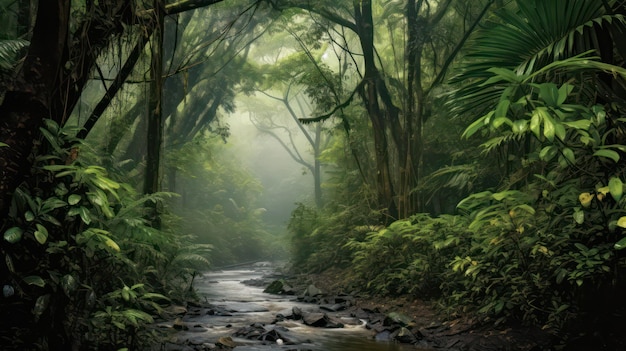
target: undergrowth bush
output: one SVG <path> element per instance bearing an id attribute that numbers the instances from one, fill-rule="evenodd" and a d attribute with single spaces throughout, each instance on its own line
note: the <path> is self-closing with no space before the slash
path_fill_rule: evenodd
<path id="1" fill-rule="evenodd" d="M 454 255 L 467 249 L 470 233 L 467 229 L 467 220 L 461 216 L 443 215 L 435 219 L 426 214 L 415 214 L 408 219 L 394 222 L 385 228 L 369 232 L 363 239 L 353 238 L 345 245 L 353 252 L 353 271 L 356 279 L 369 291 L 378 295 L 399 295 L 406 294 L 423 297 L 432 297 L 439 296 L 446 277 L 450 262 Z"/>
<path id="2" fill-rule="evenodd" d="M 29 181 L 21 185 L 14 194 L 8 217 L 2 220 L 3 236 L 0 246 L 3 258 L 0 266 L 4 297 L 0 302 L 3 312 L 16 316 L 15 320 L 1 321 L 0 346 L 4 349 L 54 350 L 77 349 L 88 350 L 135 349 L 159 342 L 159 333 L 152 327 L 153 317 L 172 298 L 185 298 L 174 286 L 189 287 L 195 270 L 207 267 L 206 246 L 188 247 L 172 230 L 156 230 L 144 219 L 146 202 L 160 201 L 169 194 L 138 195 L 130 185 L 113 180 L 104 168 L 85 164 L 78 158 L 79 142 L 70 138 L 76 131 L 62 129 L 49 119 L 41 131 L 45 138 L 44 148 L 49 151 L 47 155 L 38 156 Z"/>

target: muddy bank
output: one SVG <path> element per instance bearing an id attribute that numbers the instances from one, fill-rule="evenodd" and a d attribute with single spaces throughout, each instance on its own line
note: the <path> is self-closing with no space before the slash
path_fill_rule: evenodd
<path id="1" fill-rule="evenodd" d="M 371 330 L 373 338 L 381 338 L 381 334 L 390 336 L 393 342 L 408 343 L 425 350 L 498 350 L 527 351 L 552 350 L 552 345 L 555 341 L 552 335 L 537 328 L 513 324 L 495 326 L 490 323 L 480 323 L 470 317 L 443 316 L 429 303 L 418 299 L 400 298 L 377 298 L 351 291 L 345 279 L 346 272 L 338 269 L 332 269 L 320 274 L 295 275 L 282 277 L 290 289 L 296 291 L 306 291 L 309 286 L 315 286 L 322 294 L 313 298 L 301 295 L 300 298 L 323 307 L 333 303 L 337 297 L 350 296 L 352 304 L 342 313 L 368 320 L 367 328 Z M 389 323 L 389 315 L 402 315 L 403 322 L 384 326 L 385 321 Z M 413 335 L 397 337 L 398 328 L 406 328 Z M 268 284 L 272 283 L 267 281 L 254 282 L 260 284 Z"/>

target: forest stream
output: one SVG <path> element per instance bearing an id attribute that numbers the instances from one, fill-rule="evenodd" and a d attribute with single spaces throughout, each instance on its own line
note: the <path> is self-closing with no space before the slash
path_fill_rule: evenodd
<path id="1" fill-rule="evenodd" d="M 376 340 L 376 332 L 366 327 L 368 320 L 351 316 L 345 312 L 333 312 L 321 305 L 299 301 L 296 295 L 276 295 L 263 292 L 264 287 L 249 283 L 263 281 L 275 268 L 264 264 L 257 264 L 248 266 L 208 272 L 196 279 L 195 286 L 202 302 L 201 306 L 189 307 L 182 317 L 173 322 L 162 323 L 161 327 L 172 327 L 177 330 L 164 349 L 169 351 L 182 350 L 233 349 L 237 351 L 272 350 L 377 351 L 429 350 L 408 344 L 403 344 L 387 340 Z M 326 316 L 332 322 L 320 327 L 306 325 L 303 320 L 290 317 L 296 312 L 309 316 Z"/>

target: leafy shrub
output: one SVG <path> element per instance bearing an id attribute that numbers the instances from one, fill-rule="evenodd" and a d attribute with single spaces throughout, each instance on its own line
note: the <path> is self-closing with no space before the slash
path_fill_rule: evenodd
<path id="1" fill-rule="evenodd" d="M 2 321 L 0 345 L 5 349 L 69 349 L 73 347 L 83 349 L 104 349 L 135 348 L 159 341 L 157 332 L 147 327 L 153 321 L 151 315 L 160 310 L 160 303 L 166 303 L 172 291 L 170 287 L 175 278 L 188 281 L 190 272 L 209 263 L 201 256 L 202 250 L 195 250 L 196 260 L 183 259 L 181 255 L 190 252 L 173 232 L 152 229 L 143 218 L 146 201 L 157 201 L 167 194 L 156 194 L 145 197 L 138 196 L 131 186 L 111 179 L 102 167 L 82 164 L 77 158 L 79 144 L 67 136 L 74 131 L 61 129 L 53 121 L 46 121 L 46 127 L 41 130 L 47 143 L 42 146 L 51 151 L 47 155 L 37 157 L 30 182 L 21 185 L 14 194 L 8 217 L 3 220 L 2 261 L 1 270 L 7 297 L 0 302 L 3 311 L 17 316 L 16 320 Z"/>
<path id="2" fill-rule="evenodd" d="M 369 232 L 363 240 L 353 239 L 345 245 L 354 251 L 353 267 L 356 278 L 371 292 L 380 295 L 393 295 L 410 294 L 422 297 L 440 296 L 440 288 L 444 283 L 445 273 L 449 268 L 449 263 L 455 253 L 463 250 L 467 245 L 467 241 L 470 233 L 466 230 L 467 224 L 465 219 L 459 216 L 443 215 L 437 218 L 433 218 L 426 214 L 417 214 L 408 219 L 394 222 L 386 228 L 375 231 Z"/>

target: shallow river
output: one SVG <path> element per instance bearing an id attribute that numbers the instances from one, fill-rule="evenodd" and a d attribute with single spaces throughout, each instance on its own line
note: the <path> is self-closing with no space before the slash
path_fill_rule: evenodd
<path id="1" fill-rule="evenodd" d="M 271 324 L 277 314 L 290 315 L 293 307 L 298 307 L 303 311 L 319 311 L 318 306 L 296 301 L 295 297 L 263 293 L 262 288 L 243 284 L 242 281 L 261 278 L 265 274 L 270 273 L 272 269 L 264 267 L 249 267 L 206 273 L 194 282 L 199 294 L 207 302 L 229 311 L 230 316 L 199 315 L 195 316 L 187 316 L 184 320 L 187 324 L 193 326 L 190 330 L 179 333 L 179 340 L 188 340 L 200 345 L 202 340 L 215 340 L 222 336 L 230 336 L 240 328 L 255 323 L 262 323 L 268 328 L 275 327 Z M 375 341 L 370 330 L 366 329 L 363 322 L 354 319 L 345 321 L 345 327 L 333 329 L 309 327 L 298 321 L 288 320 L 277 323 L 276 326 L 287 328 L 280 332 L 289 336 L 289 340 L 296 340 L 296 345 L 281 345 L 274 343 L 262 345 L 257 341 L 234 337 L 233 339 L 238 345 L 234 351 L 271 350 L 377 351 L 427 350 L 396 343 Z"/>

